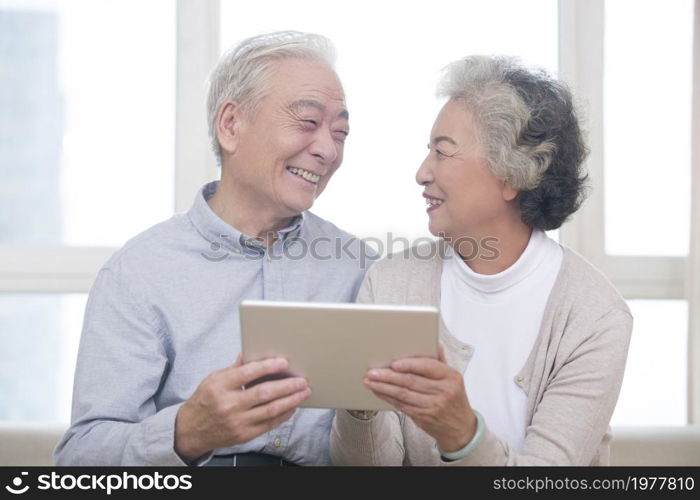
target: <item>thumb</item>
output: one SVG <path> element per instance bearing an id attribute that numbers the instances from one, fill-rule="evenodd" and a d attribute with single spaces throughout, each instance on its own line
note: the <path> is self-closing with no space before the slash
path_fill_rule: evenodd
<path id="1" fill-rule="evenodd" d="M 440 341 L 438 344 L 438 360 L 447 364 L 446 357 L 444 346 Z"/>

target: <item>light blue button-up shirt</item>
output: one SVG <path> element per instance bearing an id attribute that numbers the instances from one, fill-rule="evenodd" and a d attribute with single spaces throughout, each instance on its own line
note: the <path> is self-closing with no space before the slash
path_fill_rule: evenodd
<path id="1" fill-rule="evenodd" d="M 211 211 L 206 201 L 216 192 L 217 181 L 203 187 L 189 213 L 180 214 L 141 233 L 116 252 L 100 271 L 88 298 L 75 377 L 71 426 L 57 447 L 54 456 L 57 465 L 185 465 L 174 450 L 174 427 L 177 410 L 211 371 L 232 365 L 240 351 L 239 302 L 244 299 L 345 302 L 353 300 L 373 253 L 358 239 L 307 211 L 280 232 L 274 244 L 266 249 L 228 225 Z M 279 427 L 247 443 L 214 451 L 219 454 L 256 451 L 279 456 L 301 465 L 329 465 L 329 435 L 333 411 L 316 409 L 299 409 L 292 418 Z"/>

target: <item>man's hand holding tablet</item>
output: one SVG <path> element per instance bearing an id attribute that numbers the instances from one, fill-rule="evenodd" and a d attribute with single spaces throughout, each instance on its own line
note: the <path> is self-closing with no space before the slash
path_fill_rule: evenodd
<path id="1" fill-rule="evenodd" d="M 266 381 L 246 390 L 242 388 L 261 378 L 282 374 L 288 370 L 288 361 L 282 358 L 272 358 L 243 364 L 240 355 L 234 364 L 226 368 L 213 372 L 203 380 L 194 393 L 181 407 L 177 415 L 175 429 L 175 450 L 184 460 L 189 462 L 214 450 L 246 442 L 259 435 L 278 426 L 291 417 L 298 405 L 312 394 L 305 378 L 295 377 Z"/>

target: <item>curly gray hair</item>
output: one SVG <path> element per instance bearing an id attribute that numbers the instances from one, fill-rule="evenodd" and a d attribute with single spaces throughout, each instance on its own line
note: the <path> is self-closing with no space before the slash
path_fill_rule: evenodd
<path id="1" fill-rule="evenodd" d="M 249 116 L 254 112 L 266 90 L 266 83 L 274 62 L 284 59 L 298 59 L 319 61 L 334 69 L 335 59 L 335 50 L 331 41 L 322 35 L 292 31 L 281 31 L 259 35 L 245 39 L 225 53 L 212 71 L 208 79 L 207 115 L 210 143 L 220 165 L 221 155 L 220 145 L 216 135 L 216 118 L 223 103 L 227 101 L 236 101 Z"/>
<path id="2" fill-rule="evenodd" d="M 438 90 L 438 96 L 462 102 L 471 113 L 477 125 L 479 142 L 484 148 L 486 158 L 494 175 L 520 191 L 519 198 L 522 219 L 530 227 L 546 230 L 558 228 L 578 208 L 585 198 L 585 182 L 587 178 L 583 170 L 583 162 L 588 153 L 580 128 L 571 93 L 563 83 L 552 78 L 543 71 L 530 71 L 521 66 L 515 58 L 506 57 L 471 56 L 449 64 L 445 69 Z"/>

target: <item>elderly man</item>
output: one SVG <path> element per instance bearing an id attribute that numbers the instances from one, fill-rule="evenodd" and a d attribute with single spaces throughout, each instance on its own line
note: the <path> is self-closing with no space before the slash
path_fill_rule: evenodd
<path id="1" fill-rule="evenodd" d="M 349 131 L 343 89 L 333 69 L 333 52 L 329 40 L 317 35 L 285 32 L 250 38 L 223 56 L 211 75 L 208 102 L 209 132 L 222 172 L 220 181 L 205 185 L 188 213 L 177 215 L 132 239 L 107 262 L 95 281 L 87 305 L 75 379 L 72 425 L 55 450 L 56 464 L 119 465 L 321 465 L 330 463 L 328 443 L 333 411 L 296 408 L 311 394 L 305 379 L 296 378 L 268 381 L 245 390 L 241 388 L 262 377 L 285 371 L 284 358 L 241 363 L 238 306 L 242 299 L 351 302 L 363 277 L 367 250 L 357 239 L 307 211 L 341 164 L 345 139 Z"/>

